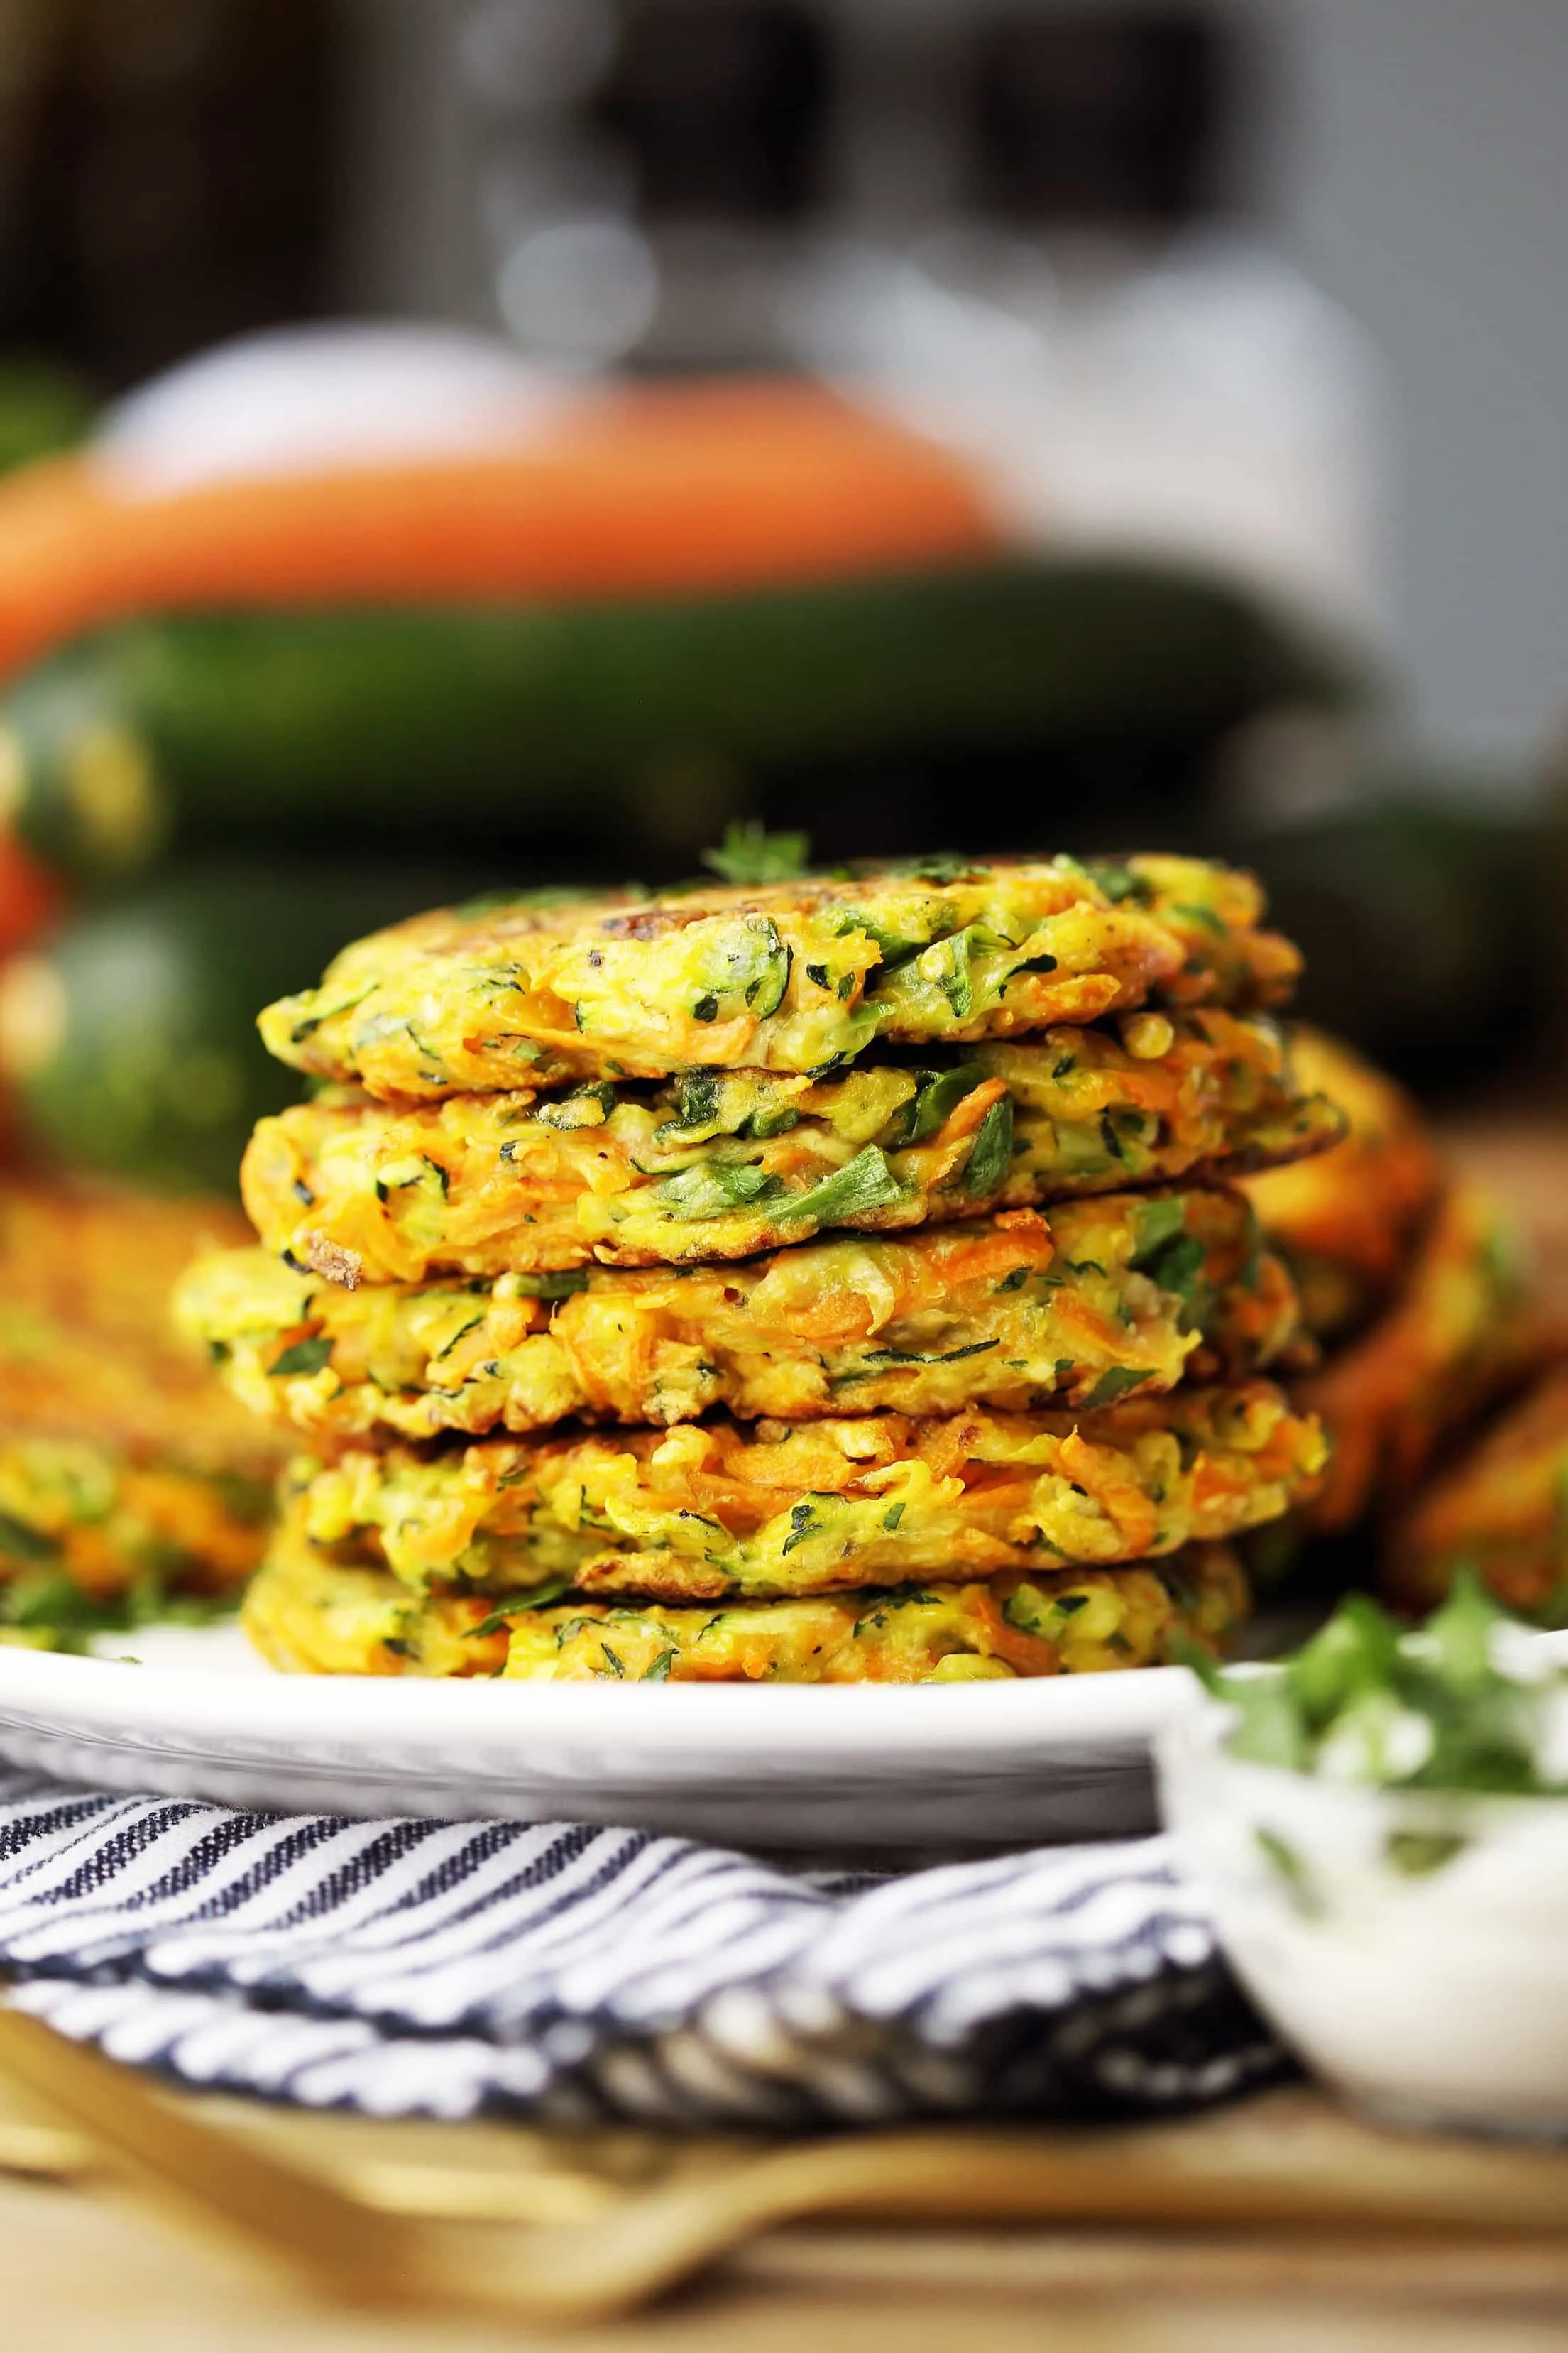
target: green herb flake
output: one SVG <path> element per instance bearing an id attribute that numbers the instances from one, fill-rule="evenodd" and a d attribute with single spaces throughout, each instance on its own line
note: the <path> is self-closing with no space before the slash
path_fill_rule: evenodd
<path id="1" fill-rule="evenodd" d="M 882 871 L 892 876 L 906 876 L 910 879 L 927 881 L 941 886 L 964 880 L 984 877 L 990 869 L 955 852 L 937 852 L 911 860 L 890 864 Z"/>
<path id="2" fill-rule="evenodd" d="M 1125 863 L 1110 860 L 1062 860 L 1061 862 L 1087 876 L 1112 904 L 1129 902 L 1147 905 L 1154 896 L 1152 887 L 1148 880 L 1136 874 Z"/>
<path id="3" fill-rule="evenodd" d="M 518 1594 L 500 1604 L 478 1623 L 465 1631 L 464 1640 L 487 1638 L 503 1630 L 510 1630 L 515 1619 L 544 1609 L 571 1589 L 571 1576 L 560 1576 Z"/>
<path id="4" fill-rule="evenodd" d="M 759 819 L 734 820 L 728 825 L 721 846 L 702 851 L 700 863 L 725 881 L 736 887 L 757 887 L 800 879 L 807 871 L 810 855 L 810 836 L 802 830 L 769 834 Z"/>
<path id="5" fill-rule="evenodd" d="M 791 1532 L 783 1544 L 782 1553 L 784 1556 L 813 1535 L 820 1532 L 822 1525 L 816 1513 L 815 1504 L 822 1498 L 807 1497 L 792 1507 L 790 1517 Z M 836 1502 L 837 1498 L 828 1498 L 829 1503 Z"/>
<path id="6" fill-rule="evenodd" d="M 1229 937 L 1228 928 L 1224 921 L 1214 910 L 1198 904 L 1187 902 L 1173 902 L 1170 913 L 1197 925 L 1222 941 Z"/>
<path id="7" fill-rule="evenodd" d="M 1384 1842 L 1384 1855 L 1389 1866 L 1405 1877 L 1426 1877 L 1439 1870 L 1466 1851 L 1468 1841 L 1463 1837 L 1451 1833 L 1391 1831 Z"/>
<path id="8" fill-rule="evenodd" d="M 893 1124 L 894 1142 L 900 1147 L 922 1142 L 942 1129 L 958 1104 L 985 1081 L 985 1071 L 974 1065 L 962 1065 L 933 1074 L 920 1074 L 917 1094 L 896 1113 Z"/>
<path id="9" fill-rule="evenodd" d="M 589 1270 L 578 1269 L 535 1274 L 521 1274 L 516 1279 L 519 1295 L 548 1302 L 557 1301 L 585 1291 L 590 1287 L 591 1275 Z"/>
<path id="10" fill-rule="evenodd" d="M 1133 1268 L 1142 1268 L 1172 1240 L 1185 1230 L 1186 1201 L 1182 1195 L 1165 1195 L 1146 1199 L 1140 1205 L 1137 1240 L 1129 1262 Z"/>
<path id="11" fill-rule="evenodd" d="M 961 1345 L 949 1351 L 928 1353 L 901 1351 L 889 1347 L 868 1352 L 869 1360 L 879 1365 L 902 1364 L 932 1366 L 952 1363 L 992 1351 L 1002 1344 L 999 1337 Z"/>
<path id="12" fill-rule="evenodd" d="M 1142 1271 L 1160 1288 L 1181 1298 L 1191 1306 L 1197 1299 L 1207 1255 L 1202 1241 L 1195 1236 L 1181 1234 L 1142 1266 Z"/>
<path id="13" fill-rule="evenodd" d="M 784 1190 L 779 1179 L 753 1164 L 703 1161 L 660 1181 L 653 1189 L 654 1199 L 669 1214 L 684 1220 L 700 1220 L 773 1200 Z M 778 1214 L 800 1214 L 794 1205 L 780 1204 Z"/>
<path id="14" fill-rule="evenodd" d="M 904 1190 L 879 1147 L 868 1144 L 849 1162 L 802 1193 L 778 1202 L 774 1214 L 781 1219 L 809 1222 L 818 1225 L 844 1222 L 899 1204 L 904 1198 Z"/>
<path id="15" fill-rule="evenodd" d="M 1126 1366 L 1111 1366 L 1100 1375 L 1083 1401 L 1086 1410 L 1112 1404 L 1150 1379 L 1152 1375 L 1147 1370 L 1140 1370 Z"/>
<path id="16" fill-rule="evenodd" d="M 955 934 L 942 944 L 942 968 L 936 974 L 937 983 L 955 1019 L 962 1022 L 971 1016 L 974 1008 L 974 995 L 971 965 L 971 934 L 966 931 Z"/>
<path id="17" fill-rule="evenodd" d="M 1014 1138 L 1013 1105 L 1011 1096 L 1004 1096 L 990 1106 L 976 1134 L 963 1176 L 964 1191 L 973 1199 L 994 1194 L 1003 1184 L 1010 1168 Z"/>

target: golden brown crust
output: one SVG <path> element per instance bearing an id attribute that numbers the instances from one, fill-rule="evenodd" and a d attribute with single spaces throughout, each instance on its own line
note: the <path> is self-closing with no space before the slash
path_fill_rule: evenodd
<path id="1" fill-rule="evenodd" d="M 1086 1570 L 1008 1576 L 984 1584 L 938 1585 L 724 1608 L 566 1602 L 533 1610 L 520 1607 L 499 1623 L 488 1602 L 458 1596 L 416 1597 L 387 1572 L 336 1568 L 283 1541 L 252 1587 L 246 1607 L 247 1630 L 269 1662 L 286 1672 L 454 1677 L 504 1674 L 511 1679 L 687 1682 L 935 1683 L 1142 1668 L 1184 1655 L 1192 1645 L 1217 1651 L 1246 1618 L 1250 1602 L 1236 1556 L 1224 1546 L 1194 1546 L 1152 1569 Z"/>
<path id="2" fill-rule="evenodd" d="M 1327 1477 L 1306 1518 L 1322 1533 L 1348 1528 L 1370 1508 L 1394 1505 L 1414 1490 L 1444 1440 L 1529 1377 L 1550 1344 L 1544 1326 L 1528 1304 L 1517 1233 L 1496 1204 L 1474 1187 L 1456 1185 L 1447 1195 L 1424 1239 L 1399 1301 L 1376 1324 L 1298 1386 L 1300 1401 L 1321 1417 L 1334 1447 Z"/>
<path id="3" fill-rule="evenodd" d="M 1364 1323 L 1392 1294 L 1410 1260 L 1444 1184 L 1441 1160 L 1415 1106 L 1403 1089 L 1338 1041 L 1303 1026 L 1289 1032 L 1290 1059 L 1299 1085 L 1336 1103 L 1349 1120 L 1344 1140 L 1322 1154 L 1247 1177 L 1244 1186 L 1270 1237 L 1296 1273 L 1307 1328 L 1326 1344 Z"/>
<path id="4" fill-rule="evenodd" d="M 837 1228 L 884 1232 L 1228 1169 L 1316 1150 L 1339 1133 L 1338 1117 L 1322 1100 L 1296 1092 L 1274 1025 L 1215 1011 L 1189 1017 L 1134 1016 L 1115 1033 L 1062 1028 L 1029 1043 L 984 1046 L 928 1070 L 877 1060 L 824 1079 L 696 1071 L 665 1089 L 605 1086 L 552 1098 L 525 1091 L 392 1107 L 359 1100 L 304 1103 L 259 1124 L 241 1172 L 246 1203 L 266 1245 L 336 1282 L 414 1282 L 441 1272 L 479 1277 L 567 1271 L 595 1262 L 634 1266 L 748 1258 Z"/>
<path id="5" fill-rule="evenodd" d="M 1383 1560 L 1386 1590 L 1399 1606 L 1423 1614 L 1441 1601 L 1460 1569 L 1472 1569 L 1509 1608 L 1529 1614 L 1549 1613 L 1560 1623 L 1568 1598 L 1568 1367 L 1560 1366 L 1452 1469 L 1419 1497 L 1393 1532 Z"/>
<path id="6" fill-rule="evenodd" d="M 218 1254 L 194 1264 L 175 1297 L 182 1325 L 219 1360 L 232 1389 L 253 1410 L 325 1438 L 522 1435 L 572 1417 L 668 1427 L 721 1407 L 743 1419 L 957 1412 L 977 1403 L 1016 1411 L 1089 1403 L 1100 1383 L 1156 1394 L 1188 1377 L 1253 1373 L 1294 1346 L 1295 1294 L 1281 1262 L 1259 1248 L 1252 1212 L 1237 1193 L 1194 1189 L 1059 1204 L 1047 1219 L 1030 1209 L 891 1240 L 838 1238 L 729 1266 L 632 1271 L 602 1269 L 541 1282 L 556 1297 L 526 1296 L 520 1279 L 342 1290 L 256 1249 Z"/>
<path id="7" fill-rule="evenodd" d="M 1193 1541 L 1219 1540 L 1278 1516 L 1311 1490 L 1326 1454 L 1317 1422 L 1294 1412 L 1272 1383 L 1258 1381 L 1070 1414 L 1003 1415 L 980 1411 L 919 1422 L 898 1416 L 740 1426 L 729 1421 L 529 1443 L 491 1439 L 437 1454 L 349 1450 L 328 1463 L 305 1458 L 289 1472 L 286 1523 L 291 1537 L 341 1549 L 343 1565 L 386 1566 L 418 1588 L 466 1583 L 495 1594 L 562 1581 L 574 1589 L 678 1600 L 823 1592 L 932 1577 L 966 1577 L 1077 1562 L 1105 1565 L 1160 1556 Z"/>
<path id="8" fill-rule="evenodd" d="M 876 1040 L 973 1042 L 1096 1018 L 1158 997 L 1172 1004 L 1271 1005 L 1288 995 L 1300 964 L 1289 943 L 1258 929 L 1262 900 L 1251 877 L 1196 860 L 1149 857 L 1087 867 L 1075 860 L 925 860 L 914 868 L 743 889 L 706 888 L 651 901 L 504 904 L 435 912 L 345 948 L 317 987 L 268 1008 L 260 1022 L 267 1046 L 283 1060 L 395 1100 L 667 1073 L 698 1066 L 811 1072 L 860 1053 Z"/>

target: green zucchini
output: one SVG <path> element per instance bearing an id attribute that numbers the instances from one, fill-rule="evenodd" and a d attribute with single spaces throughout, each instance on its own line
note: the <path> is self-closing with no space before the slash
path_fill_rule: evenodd
<path id="1" fill-rule="evenodd" d="M 97 405 L 88 381 L 72 368 L 43 359 L 0 360 L 0 472 L 7 472 L 36 459 L 74 447 L 87 436 Z"/>
<path id="2" fill-rule="evenodd" d="M 1426 786 L 1417 775 L 1395 796 L 1369 777 L 1361 805 L 1249 838 L 1232 835 L 1223 847 L 1258 871 L 1268 893 L 1271 920 L 1305 952 L 1306 968 L 1295 1009 L 1300 1018 L 1342 1036 L 1410 1085 L 1449 1092 L 1484 1068 L 1526 1068 L 1563 995 L 1555 963 L 1562 933 L 1561 868 L 1549 826 L 1510 780 L 1478 779 L 1466 796 L 1439 776 Z"/>
<path id="3" fill-rule="evenodd" d="M 255 1027 L 258 1008 L 359 933 L 458 892 L 471 878 L 427 870 L 351 873 L 222 868 L 176 871 L 140 895 L 77 916 L 38 955 L 16 959 L 0 976 L 0 1078 L 15 1090 L 23 1132 L 43 1156 L 164 1191 L 231 1191 L 254 1121 L 298 1097 L 300 1082 L 263 1050 Z"/>
<path id="4" fill-rule="evenodd" d="M 764 804 L 768 784 L 815 765 L 883 775 L 911 760 L 1022 752 L 1063 738 L 1205 739 L 1277 701 L 1337 696 L 1355 682 L 1337 655 L 1289 631 L 1244 594 L 1149 564 L 1014 562 L 728 597 L 489 608 L 203 613 L 125 623 L 80 640 L 16 681 L 1 713 L 5 786 L 26 841 L 78 876 L 105 878 L 144 868 L 165 844 L 310 843 L 427 839 L 433 823 L 453 848 L 524 847 L 532 857 L 598 867 L 611 840 L 621 870 L 688 868 L 736 807 Z"/>

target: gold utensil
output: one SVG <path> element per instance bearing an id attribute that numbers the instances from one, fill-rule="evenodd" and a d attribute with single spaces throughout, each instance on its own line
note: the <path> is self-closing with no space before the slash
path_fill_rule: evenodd
<path id="1" fill-rule="evenodd" d="M 69 2179 L 94 2169 L 94 2154 L 89 2143 L 81 2136 L 66 2127 L 9 2120 L 0 2123 L 0 2173 L 45 2179 Z"/>
<path id="2" fill-rule="evenodd" d="M 258 2135 L 217 2127 L 124 2069 L 17 2011 L 0 2010 L 0 2070 L 147 2187 L 208 2229 L 220 2226 L 338 2295 L 385 2303 L 476 2303 L 554 2322 L 600 2320 L 628 2312 L 774 2223 L 830 2216 L 884 2221 L 1002 2222 L 1197 2231 L 1436 2234 L 1476 2240 L 1563 2239 L 1568 2223 L 1568 2158 L 1540 2151 L 1486 2150 L 1362 2135 L 1353 2163 L 1331 2133 L 1319 2147 L 1287 2133 L 1238 2150 L 1192 2124 L 1080 2132 L 939 2128 L 801 2142 L 749 2152 L 731 2145 L 725 2162 L 692 2162 L 689 2144 L 671 2143 L 671 2169 L 654 2180 L 624 2179 L 593 2160 L 592 2147 L 563 2141 L 560 2161 L 508 2174 L 374 2159 L 316 2171 L 260 2147 Z M 519 2222 L 502 2236 L 478 2225 Z"/>

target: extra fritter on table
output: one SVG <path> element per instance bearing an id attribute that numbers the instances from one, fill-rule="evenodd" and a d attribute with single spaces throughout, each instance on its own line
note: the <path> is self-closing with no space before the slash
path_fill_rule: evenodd
<path id="1" fill-rule="evenodd" d="M 1232 1540 L 1304 1504 L 1322 1481 L 1328 1451 L 1317 1413 L 1276 1384 L 1310 1357 L 1291 1273 L 1234 1179 L 1333 1145 L 1343 1118 L 1297 1071 L 1273 1018 L 1299 967 L 1247 876 L 1193 860 L 972 861 L 945 856 L 910 868 L 643 897 L 506 901 L 428 915 L 345 949 L 319 987 L 266 1010 L 262 1033 L 320 1092 L 257 1130 L 242 1184 L 261 1246 L 207 1255 L 182 1282 L 177 1311 L 249 1408 L 300 1433 L 272 1547 L 246 1607 L 252 1637 L 278 1666 L 335 1672 L 639 1680 L 943 1681 L 1138 1666 L 1226 1640 L 1249 1607 Z"/>
<path id="2" fill-rule="evenodd" d="M 1512 1219 L 1495 1200 L 1449 1172 L 1402 1089 L 1341 1044 L 1302 1029 L 1292 1036 L 1292 1060 L 1301 1081 L 1330 1094 L 1348 1116 L 1344 1140 L 1315 1159 L 1244 1179 L 1243 1188 L 1297 1282 L 1304 1324 L 1321 1350 L 1321 1362 L 1292 1385 L 1296 1402 L 1320 1415 L 1333 1449 L 1329 1471 L 1299 1518 L 1309 1533 L 1337 1535 L 1366 1519 L 1384 1528 L 1423 1483 L 1444 1451 L 1467 1440 L 1489 1414 L 1531 1377 L 1557 1345 L 1530 1295 L 1526 1254 Z"/>
<path id="3" fill-rule="evenodd" d="M 200 1352 L 179 1346 L 169 1323 L 168 1289 L 195 1250 L 233 1239 L 241 1222 L 226 1204 L 159 1201 L 123 1191 L 12 1183 L 0 1189 L 0 1641 L 74 1648 L 98 1630 L 186 1608 L 233 1600 L 264 1551 L 271 1511 L 271 1491 L 285 1453 L 282 1433 L 247 1416 L 211 1378 Z"/>

